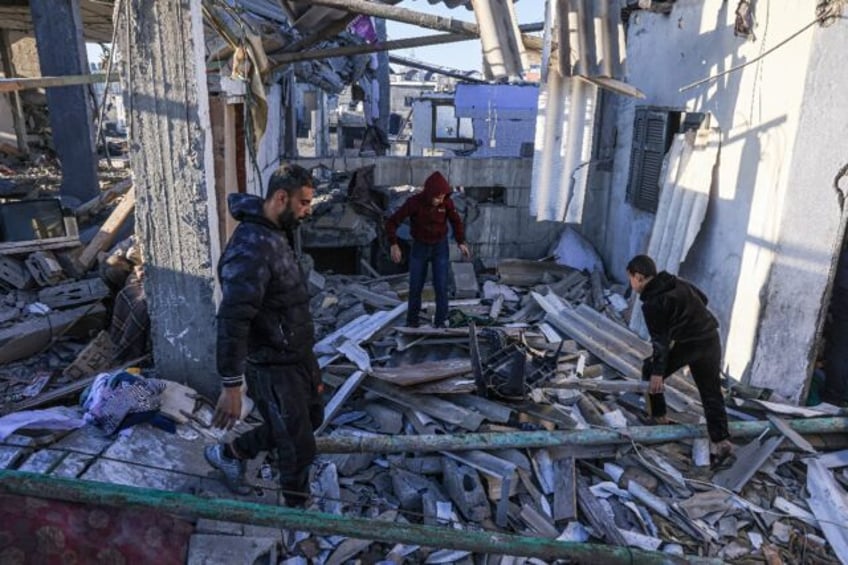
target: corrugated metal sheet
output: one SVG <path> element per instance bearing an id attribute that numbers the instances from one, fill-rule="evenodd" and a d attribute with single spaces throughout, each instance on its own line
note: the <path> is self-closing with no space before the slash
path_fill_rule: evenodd
<path id="1" fill-rule="evenodd" d="M 620 72 L 624 49 L 618 11 L 611 0 L 600 0 L 595 2 L 546 0 L 544 49 L 542 66 L 543 80 L 538 108 L 531 202 L 531 213 L 537 219 L 581 223 L 588 171 L 591 160 L 592 139 L 597 98 L 597 84 L 605 84 L 597 76 L 609 79 Z"/>
<path id="2" fill-rule="evenodd" d="M 521 78 L 528 63 L 526 50 L 518 26 L 513 4 L 510 0 L 473 0 L 474 14 L 479 26 L 483 54 L 485 75 L 491 80 L 500 80 L 504 79 L 517 80 Z"/>
<path id="3" fill-rule="evenodd" d="M 538 221 L 547 220 L 581 223 L 589 161 L 591 154 L 597 87 L 576 78 L 560 77 L 557 73 L 549 72 L 547 81 L 541 87 L 537 117 L 530 209 L 531 213 Z"/>
<path id="4" fill-rule="evenodd" d="M 654 259 L 658 269 L 677 274 L 680 266 L 685 259 L 701 227 L 707 210 L 714 169 L 718 156 L 720 137 L 718 129 L 703 129 L 675 135 L 667 156 L 659 203 L 646 253 Z M 630 327 L 645 338 L 647 334 L 640 306 L 633 310 Z"/>

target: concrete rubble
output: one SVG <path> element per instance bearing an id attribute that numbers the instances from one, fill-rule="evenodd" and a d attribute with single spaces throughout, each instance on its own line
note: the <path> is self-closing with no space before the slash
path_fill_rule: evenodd
<path id="1" fill-rule="evenodd" d="M 132 267 L 125 254 L 132 244 L 132 214 L 134 199 L 130 181 L 104 173 L 102 193 L 87 203 L 67 202 L 56 197 L 49 166 L 10 170 L 10 188 L 0 206 L 0 213 L 3 217 L 3 233 L 0 241 L 0 406 L 4 412 L 38 406 L 44 397 L 48 403 L 52 393 L 65 387 L 81 390 L 80 381 L 115 366 L 114 361 L 120 357 L 109 338 L 110 314 L 116 296 L 121 290 Z"/>
<path id="2" fill-rule="evenodd" d="M 405 311 L 405 276 L 321 275 L 311 300 L 319 339 L 316 348 L 327 386 L 326 423 L 318 433 L 320 458 L 313 470 L 311 511 L 394 522 L 444 526 L 463 531 L 507 532 L 566 541 L 601 543 L 664 552 L 671 556 L 708 557 L 735 562 L 836 563 L 843 532 L 829 525 L 843 515 L 848 468 L 844 436 L 796 434 L 790 420 L 840 414 L 769 404 L 767 391 L 731 385 L 728 395 L 731 421 L 772 420 L 778 433 L 738 439 L 737 458 L 716 469 L 710 468 L 709 447 L 705 438 L 645 442 L 628 439 L 630 431 L 648 423 L 635 364 L 648 346 L 626 328 L 630 305 L 620 285 L 609 285 L 601 273 L 583 272 L 551 263 L 503 259 L 496 270 L 475 272 L 476 296 L 452 300 L 448 329 L 398 327 Z M 202 445 L 219 439 L 222 432 L 208 428 L 213 406 L 188 389 L 182 394 L 175 435 L 142 424 L 109 438 L 90 425 L 74 432 L 14 433 L 0 444 L 2 467 L 230 498 L 202 459 Z M 231 552 L 283 563 L 407 562 L 412 563 L 534 563 L 538 560 L 387 543 L 236 524 L 199 522 L 188 553 L 188 563 L 231 563 Z M 620 436 L 618 441 L 531 448 L 389 448 L 373 451 L 339 448 L 344 442 L 442 436 L 447 443 L 473 434 L 556 433 L 568 431 L 608 430 Z M 670 378 L 666 393 L 674 424 L 698 424 L 703 416 L 693 384 L 680 375 Z M 274 461 L 252 461 L 248 477 L 255 491 L 243 500 L 277 503 Z M 7 396 L 40 374 L 24 363 L 4 368 Z M 69 355 L 51 360 L 54 369 L 71 364 Z M 808 467 L 819 479 L 809 484 Z"/>

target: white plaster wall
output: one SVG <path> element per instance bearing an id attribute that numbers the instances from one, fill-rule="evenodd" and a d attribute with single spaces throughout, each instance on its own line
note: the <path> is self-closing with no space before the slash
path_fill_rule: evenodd
<path id="1" fill-rule="evenodd" d="M 713 126 L 722 129 L 718 173 L 705 223 L 680 273 L 704 288 L 711 298 L 710 306 L 720 319 L 725 346 L 725 369 L 738 379 L 750 370 L 764 305 L 761 297 L 776 259 L 784 256 L 782 230 L 793 229 L 794 253 L 830 247 L 833 243 L 822 228 L 822 218 L 814 216 L 792 223 L 783 221 L 788 190 L 798 195 L 799 184 L 789 182 L 814 37 L 824 34 L 844 35 L 844 22 L 822 31 L 807 31 L 762 60 L 705 85 L 679 93 L 681 86 L 752 60 L 814 19 L 815 0 L 803 0 L 786 5 L 775 0 L 757 2 L 756 42 L 733 36 L 734 4 L 718 0 L 678 0 L 669 16 L 639 11 L 631 17 L 627 47 L 628 81 L 646 94 L 645 104 L 711 113 Z M 654 215 L 633 209 L 625 200 L 632 135 L 632 123 L 636 101 L 625 98 L 619 108 L 618 135 L 605 235 L 600 247 L 612 275 L 622 280 L 628 258 L 646 249 Z M 829 257 L 817 252 L 805 260 L 805 268 L 821 276 L 829 270 Z M 832 199 L 832 190 L 825 186 L 806 187 L 802 200 Z M 817 66 L 814 71 L 822 81 L 841 68 L 830 59 L 827 66 Z M 780 291 L 767 306 L 778 312 L 791 297 Z M 809 324 L 818 314 L 812 311 L 797 332 L 810 333 Z M 818 156 L 807 151 L 803 157 L 816 164 Z M 784 319 L 787 324 L 796 325 L 798 320 Z"/>
<path id="2" fill-rule="evenodd" d="M 246 169 L 246 192 L 263 197 L 270 177 L 280 164 L 280 133 L 283 118 L 281 113 L 282 89 L 281 85 L 276 83 L 270 86 L 266 86 L 266 96 L 268 111 L 266 129 L 256 152 L 256 167 L 250 157 L 251 148 L 247 148 L 245 165 Z"/>
<path id="3" fill-rule="evenodd" d="M 816 353 L 815 344 L 826 310 L 828 289 L 841 244 L 845 215 L 838 202 L 837 189 L 845 194 L 848 189 L 846 179 L 836 180 L 840 170 L 848 164 L 848 144 L 845 139 L 848 128 L 848 107 L 845 96 L 848 79 L 844 72 L 844 57 L 848 50 L 848 22 L 840 20 L 830 27 L 816 29 L 804 84 L 804 94 L 789 172 L 789 188 L 784 197 L 784 214 L 779 227 L 778 254 L 772 266 L 767 286 L 763 292 L 765 307 L 761 320 L 751 374 L 751 384 L 772 388 L 791 400 L 803 400 L 804 384 L 813 367 Z"/>

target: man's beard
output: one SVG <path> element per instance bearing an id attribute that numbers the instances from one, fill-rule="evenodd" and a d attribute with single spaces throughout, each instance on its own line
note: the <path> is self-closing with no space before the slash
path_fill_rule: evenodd
<path id="1" fill-rule="evenodd" d="M 286 206 L 285 210 L 278 216 L 278 223 L 282 229 L 288 230 L 292 230 L 300 224 L 300 220 L 296 216 L 289 206 Z"/>

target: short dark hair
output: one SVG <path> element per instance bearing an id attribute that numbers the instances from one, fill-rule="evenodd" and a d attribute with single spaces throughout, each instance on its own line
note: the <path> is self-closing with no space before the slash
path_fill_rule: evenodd
<path id="1" fill-rule="evenodd" d="M 652 277 L 657 275 L 657 270 L 656 265 L 652 258 L 647 255 L 637 255 L 631 259 L 626 268 L 627 272 L 631 274 L 641 274 L 647 277 Z"/>
<path id="2" fill-rule="evenodd" d="M 287 164 L 279 167 L 272 175 L 269 181 L 265 198 L 267 200 L 271 199 L 276 192 L 280 190 L 284 190 L 290 195 L 303 187 L 314 187 L 314 180 L 310 172 L 302 166 L 291 164 Z"/>

